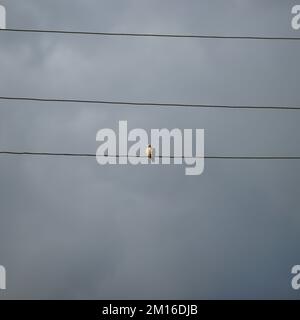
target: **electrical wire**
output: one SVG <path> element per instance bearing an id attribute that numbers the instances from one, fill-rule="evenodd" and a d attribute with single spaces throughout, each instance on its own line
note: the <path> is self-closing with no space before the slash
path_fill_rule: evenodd
<path id="1" fill-rule="evenodd" d="M 148 158 L 147 156 L 137 155 L 121 155 L 117 154 L 113 155 L 103 154 L 99 155 L 92 153 L 69 153 L 47 152 L 40 152 L 18 151 L 9 151 L 1 150 L 0 155 L 26 156 L 37 156 L 60 157 L 97 157 L 101 156 L 102 157 L 125 158 Z M 159 155 L 155 158 L 165 158 L 172 159 L 179 158 L 184 159 L 188 158 L 209 159 L 232 160 L 300 160 L 300 156 L 209 156 L 209 155 L 201 157 L 171 156 L 165 156 Z"/>
<path id="2" fill-rule="evenodd" d="M 41 102 L 69 103 L 99 104 L 116 105 L 138 106 L 155 107 L 184 107 L 191 108 L 224 109 L 245 109 L 278 110 L 300 110 L 300 106 L 264 106 L 244 105 L 240 106 L 236 105 L 223 105 L 203 104 L 175 103 L 152 102 L 122 101 L 95 100 L 83 99 L 75 99 L 53 98 L 48 98 L 26 97 L 12 97 L 0 96 L 0 100 L 24 101 Z"/>
<path id="3" fill-rule="evenodd" d="M 146 37 L 169 38 L 179 38 L 202 39 L 221 39 L 244 40 L 270 40 L 293 41 L 299 41 L 300 37 L 281 37 L 259 36 L 248 36 L 212 35 L 182 34 L 156 33 L 136 33 L 114 32 L 103 32 L 81 31 L 55 30 L 31 29 L 26 29 L 9 28 L 5 29 L 0 29 L 0 32 L 11 32 L 34 33 L 62 34 L 69 35 L 77 35 L 100 36 L 106 36 L 129 37 Z"/>

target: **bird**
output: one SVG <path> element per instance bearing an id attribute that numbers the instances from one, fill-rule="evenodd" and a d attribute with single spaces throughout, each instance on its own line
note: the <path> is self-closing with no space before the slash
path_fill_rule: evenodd
<path id="1" fill-rule="evenodd" d="M 151 159 L 152 159 L 153 155 L 153 149 L 151 145 L 152 144 L 149 144 L 146 149 L 145 151 L 148 158 Z"/>

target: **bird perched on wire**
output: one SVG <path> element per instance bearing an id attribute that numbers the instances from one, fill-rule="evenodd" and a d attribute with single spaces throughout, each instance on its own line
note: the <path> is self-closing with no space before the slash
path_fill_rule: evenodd
<path id="1" fill-rule="evenodd" d="M 148 159 L 152 159 L 153 155 L 153 149 L 151 145 L 152 144 L 149 144 L 146 149 L 146 154 L 148 158 Z"/>

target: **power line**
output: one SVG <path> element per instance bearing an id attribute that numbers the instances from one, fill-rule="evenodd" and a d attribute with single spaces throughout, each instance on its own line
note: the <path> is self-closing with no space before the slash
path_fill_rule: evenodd
<path id="1" fill-rule="evenodd" d="M 185 34 L 180 34 L 158 33 L 134 33 L 112 32 L 103 32 L 81 31 L 55 30 L 30 29 L 22 29 L 11 28 L 7 29 L 0 29 L 1 32 L 12 32 L 35 33 L 62 34 L 71 35 L 80 35 L 103 36 L 131 37 L 146 37 L 169 38 L 180 38 L 203 39 L 221 39 L 244 40 L 272 40 L 295 41 L 299 41 L 300 37 L 279 37 L 257 36 L 235 36 L 207 35 Z"/>
<path id="2" fill-rule="evenodd" d="M 26 156 L 37 156 L 60 157 L 94 157 L 99 156 L 103 157 L 124 158 L 147 158 L 147 156 L 135 155 L 121 155 L 117 154 L 113 155 L 99 155 L 92 153 L 69 153 L 39 152 L 17 151 L 0 151 L 0 155 Z M 171 159 L 180 158 L 184 159 L 185 158 L 211 159 L 230 160 L 300 160 L 300 156 L 212 156 L 196 157 L 174 156 L 164 156 L 160 155 L 155 158 L 167 158 Z"/>
<path id="3" fill-rule="evenodd" d="M 124 101 L 93 100 L 83 99 L 74 99 L 52 98 L 48 98 L 26 97 L 10 97 L 0 96 L 0 100 L 24 101 L 41 102 L 73 103 L 98 104 L 118 105 L 137 106 L 160 107 L 176 107 L 199 108 L 206 108 L 213 109 L 217 108 L 222 109 L 252 109 L 275 110 L 300 110 L 300 107 L 296 106 L 264 106 L 244 105 L 240 106 L 236 105 L 223 105 L 201 104 L 175 103 L 151 102 Z"/>

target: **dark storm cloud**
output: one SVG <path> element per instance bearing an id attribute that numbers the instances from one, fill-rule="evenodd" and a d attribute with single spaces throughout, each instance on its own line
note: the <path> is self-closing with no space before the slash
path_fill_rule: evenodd
<path id="1" fill-rule="evenodd" d="M 184 177 L 184 166 L 136 167 L 129 166 L 101 167 L 92 159 L 57 159 L 0 157 L 0 263 L 6 266 L 8 276 L 7 291 L 0 298 L 223 298 L 299 298 L 290 288 L 290 268 L 299 262 L 297 246 L 299 240 L 299 162 L 272 162 L 206 161 L 204 174 L 199 177 Z M 0 95 L 79 98 L 246 105 L 299 105 L 299 43 L 272 42 L 170 39 L 137 39 L 0 33 Z M 98 130 L 105 127 L 117 128 L 118 120 L 128 120 L 129 128 L 204 128 L 206 132 L 205 148 L 207 154 L 242 155 L 299 155 L 298 112 L 129 108 L 125 107 L 0 102 L 0 149 L 83 152 L 95 152 L 97 147 L 95 137 Z M 245 1 L 90 1 L 34 1 L 0 0 L 7 7 L 7 27 L 102 31 L 191 33 L 198 34 L 267 35 L 274 36 L 296 35 L 290 27 L 292 1 Z"/>

